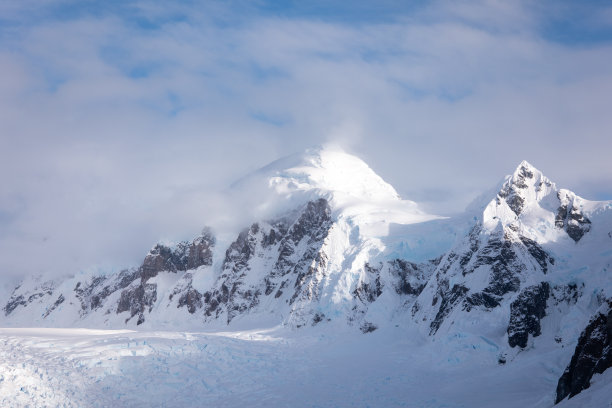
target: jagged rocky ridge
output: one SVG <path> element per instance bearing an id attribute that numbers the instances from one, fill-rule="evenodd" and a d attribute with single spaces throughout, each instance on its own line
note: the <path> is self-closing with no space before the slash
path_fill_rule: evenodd
<path id="1" fill-rule="evenodd" d="M 508 324 L 506 332 L 509 346 L 526 348 L 529 335 L 536 338 L 541 333 L 540 320 L 546 316 L 547 303 L 550 295 L 549 271 L 554 268 L 556 261 L 553 251 L 544 248 L 552 240 L 562 240 L 566 234 L 577 243 L 590 228 L 590 222 L 579 205 L 581 199 L 566 190 L 557 191 L 555 186 L 537 170 L 524 161 L 510 178 L 504 182 L 496 197 L 485 205 L 482 213 L 467 236 L 446 254 L 424 292 L 415 303 L 412 311 L 417 320 L 428 322 L 429 333 L 433 335 L 445 324 L 447 328 L 457 320 L 470 320 L 469 313 L 475 310 L 489 311 L 496 308 L 505 308 Z"/>
<path id="2" fill-rule="evenodd" d="M 121 292 L 120 298 L 115 313 L 130 312 L 126 322 L 137 315 L 137 324 L 143 323 L 145 319 L 145 311 L 151 311 L 157 299 L 157 284 L 147 282 L 162 272 L 177 273 L 212 265 L 212 250 L 215 244 L 215 239 L 209 229 L 205 229 L 202 234 L 191 242 L 182 242 L 172 248 L 159 244 L 153 247 L 138 270 L 129 286 Z M 179 307 L 186 306 L 191 313 L 202 302 L 189 285 L 183 292 L 179 299 Z"/>
<path id="3" fill-rule="evenodd" d="M 382 325 L 405 324 L 434 338 L 465 338 L 465 333 L 474 333 L 499 349 L 500 362 L 506 362 L 544 342 L 564 355 L 573 347 L 590 316 L 610 293 L 608 273 L 612 257 L 604 248 L 612 248 L 612 204 L 591 202 L 557 186 L 525 161 L 500 186 L 496 195 L 476 206 L 476 212 L 465 215 L 474 222 L 468 232 L 451 247 L 441 251 L 438 258 L 425 262 L 397 256 L 383 236 L 369 233 L 360 208 L 351 212 L 337 202 L 340 195 L 317 193 L 290 210 L 265 221 L 254 222 L 221 249 L 210 229 L 192 241 L 172 246 L 156 245 L 138 268 L 127 269 L 115 274 L 72 279 L 65 282 L 30 282 L 17 287 L 4 307 L 4 320 L 9 323 L 35 318 L 33 324 L 49 325 L 82 322 L 109 327 L 148 325 L 152 327 L 189 322 L 196 327 L 217 327 L 253 321 L 287 325 L 291 327 L 318 326 L 332 322 L 347 324 L 367 333 Z M 576 324 L 562 323 L 570 315 Z M 381 189 L 393 196 L 391 187 Z"/>
<path id="4" fill-rule="evenodd" d="M 139 268 L 124 270 L 115 275 L 92 277 L 84 281 L 78 281 L 68 293 L 62 293 L 47 282 L 27 296 L 17 288 L 4 308 L 5 316 L 9 317 L 17 307 L 25 307 L 45 296 L 58 299 L 42 315 L 43 320 L 54 313 L 67 298 L 78 300 L 78 319 L 101 313 L 107 316 L 121 316 L 125 325 L 134 319 L 137 325 L 144 323 L 154 308 L 162 304 L 174 304 L 176 308 L 185 308 L 190 315 L 199 315 L 201 323 L 222 321 L 228 324 L 235 318 L 255 312 L 276 314 L 287 323 L 299 328 L 304 325 L 315 325 L 325 320 L 338 317 L 338 311 L 321 299 L 339 293 L 338 287 L 330 294 L 330 280 L 337 279 L 338 265 L 330 265 L 333 242 L 331 235 L 344 227 L 335 222 L 327 199 L 306 202 L 302 208 L 271 221 L 255 223 L 238 235 L 225 252 L 220 273 L 209 290 L 199 290 L 193 286 L 194 275 L 211 272 L 215 239 L 208 228 L 191 242 L 184 242 L 172 247 L 159 244 L 153 247 Z M 358 271 L 355 284 L 344 287 L 344 295 L 352 298 L 345 306 L 347 314 L 340 318 L 370 330 L 376 326 L 364 320 L 369 306 L 386 291 L 402 305 L 417 297 L 439 260 L 419 264 L 400 259 L 391 259 L 372 263 L 364 262 Z M 163 299 L 156 277 L 160 275 L 176 275 L 176 282 Z"/>
<path id="5" fill-rule="evenodd" d="M 125 324 L 137 315 L 137 324 L 144 322 L 146 310 L 150 311 L 157 299 L 157 284 L 147 282 L 161 272 L 179 273 L 205 266 L 212 266 L 212 251 L 215 241 L 210 230 L 205 229 L 201 235 L 190 242 L 182 242 L 172 248 L 158 243 L 153 247 L 139 268 L 125 269 L 114 275 L 93 276 L 83 281 L 76 279 L 67 280 L 62 287 L 53 282 L 47 282 L 35 286 L 30 294 L 21 293 L 21 286 L 17 287 L 3 310 L 7 317 L 18 307 L 26 307 L 36 301 L 40 301 L 47 297 L 57 298 L 51 306 L 46 308 L 41 318 L 45 319 L 69 298 L 71 305 L 76 305 L 79 319 L 100 311 L 105 314 L 129 312 Z M 75 287 L 65 286 L 75 282 Z M 68 292 L 56 294 L 62 290 Z M 114 301 L 108 302 L 109 298 Z"/>

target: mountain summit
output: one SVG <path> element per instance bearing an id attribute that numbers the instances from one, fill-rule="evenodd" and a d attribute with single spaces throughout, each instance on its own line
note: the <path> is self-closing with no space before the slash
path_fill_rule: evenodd
<path id="1" fill-rule="evenodd" d="M 290 194 L 298 192 L 315 191 L 322 196 L 333 195 L 335 199 L 341 203 L 345 200 L 378 201 L 398 201 L 400 197 L 393 187 L 387 183 L 379 176 L 361 159 L 346 152 L 337 146 L 319 146 L 309 149 L 302 153 L 290 155 L 275 161 L 255 172 L 254 175 L 264 178 L 272 189 L 279 194 Z"/>
<path id="2" fill-rule="evenodd" d="M 402 199 L 393 187 L 386 182 L 361 159 L 346 152 L 337 146 L 317 146 L 275 161 L 248 175 L 232 185 L 232 190 L 237 194 L 248 197 L 247 201 L 262 209 L 262 217 L 275 216 L 284 211 L 289 211 L 308 202 L 321 198 L 327 201 L 335 217 L 342 218 L 351 218 L 353 223 L 362 225 L 361 233 L 370 233 L 379 236 L 388 235 L 389 224 L 412 224 L 442 218 L 422 211 L 415 202 Z"/>
<path id="3" fill-rule="evenodd" d="M 540 171 L 527 162 L 523 160 L 512 175 L 507 176 L 495 198 L 486 207 L 483 214 L 483 224 L 487 229 L 492 230 L 499 224 L 521 230 L 522 235 L 539 242 L 556 241 L 567 236 L 578 242 L 585 233 L 589 231 L 591 222 L 586 214 L 596 212 L 597 208 L 605 207 L 605 204 L 585 200 L 568 190 L 559 188 Z"/>

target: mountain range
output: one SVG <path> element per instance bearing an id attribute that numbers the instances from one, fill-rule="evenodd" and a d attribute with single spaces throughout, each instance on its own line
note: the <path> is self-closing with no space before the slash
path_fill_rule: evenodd
<path id="1" fill-rule="evenodd" d="M 507 365 L 544 353 L 564 362 L 566 369 L 557 380 L 556 403 L 588 389 L 593 377 L 612 367 L 612 202 L 589 201 L 557 185 L 525 160 L 488 195 L 481 196 L 460 215 L 449 218 L 426 213 L 414 202 L 402 199 L 396 191 L 360 159 L 337 148 L 321 147 L 280 159 L 236 182 L 231 188 L 243 196 L 253 197 L 249 205 L 263 215 L 229 239 L 207 227 L 194 239 L 174 244 L 158 243 L 148 252 L 141 265 L 106 274 L 81 273 L 64 279 L 47 279 L 43 276 L 26 278 L 4 302 L 0 326 L 15 326 L 221 330 L 281 326 L 298 332 L 313 327 L 364 335 L 382 328 L 399 327 L 403 333 L 455 356 L 470 348 L 483 347 L 491 350 L 483 364 Z"/>

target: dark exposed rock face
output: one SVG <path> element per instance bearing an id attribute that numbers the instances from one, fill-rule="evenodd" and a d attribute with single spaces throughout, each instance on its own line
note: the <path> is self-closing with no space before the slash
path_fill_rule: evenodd
<path id="1" fill-rule="evenodd" d="M 516 215 L 520 214 L 523 208 L 525 200 L 516 190 L 514 185 L 510 185 L 507 189 L 500 191 L 499 196 L 500 198 L 505 200 L 510 208 Z"/>
<path id="2" fill-rule="evenodd" d="M 148 283 L 148 280 L 156 276 L 162 271 L 179 272 L 195 269 L 201 266 L 212 266 L 213 249 L 215 244 L 215 239 L 209 229 L 204 229 L 201 235 L 190 242 L 182 242 L 172 248 L 159 244 L 154 247 L 145 258 L 142 265 L 137 272 L 140 282 L 129 287 L 122 292 L 116 312 L 118 314 L 130 310 L 130 316 L 128 320 L 138 314 L 137 325 L 145 322 L 145 312 L 150 311 L 157 298 L 157 285 Z M 197 309 L 202 307 L 202 295 L 189 285 L 179 298 L 178 307 L 187 306 L 189 312 L 193 314 Z M 123 288 L 131 284 L 130 275 L 119 281 L 126 284 Z M 120 289 L 116 286 L 115 290 Z"/>
<path id="3" fill-rule="evenodd" d="M 521 235 L 520 239 L 527 249 L 528 252 L 539 265 L 543 273 L 546 274 L 548 271 L 549 265 L 554 265 L 556 260 L 551 256 L 535 241 Z"/>
<path id="4" fill-rule="evenodd" d="M 17 307 L 21 306 L 25 307 L 27 306 L 36 300 L 53 294 L 54 288 L 52 282 L 45 282 L 36 288 L 32 293 L 20 294 L 19 293 L 20 286 L 16 287 L 4 308 L 3 307 L 6 317 L 13 312 Z"/>
<path id="5" fill-rule="evenodd" d="M 497 197 L 497 205 L 505 201 L 510 209 L 515 213 L 517 217 L 522 214 L 529 196 L 528 190 L 532 190 L 532 193 L 539 193 L 546 188 L 552 187 L 553 183 L 541 174 L 541 173 L 526 162 L 522 162 L 515 172 L 512 177 L 505 182 Z"/>
<path id="6" fill-rule="evenodd" d="M 465 265 L 473 253 L 477 248 L 470 246 L 469 250 L 462 254 L 455 252 L 450 252 L 447 256 L 443 258 L 437 269 L 435 274 L 436 292 L 432 299 L 431 304 L 421 304 L 417 299 L 412 308 L 412 314 L 413 316 L 422 309 L 432 308 L 437 311 L 435 317 L 430 324 L 430 334 L 434 334 L 439 328 L 446 317 L 459 301 L 463 299 L 468 290 L 464 285 L 456 284 L 450 285 L 450 281 L 446 274 L 453 266 L 457 262 L 461 265 Z"/>
<path id="7" fill-rule="evenodd" d="M 174 249 L 158 243 L 145 258 L 140 269 L 143 282 L 155 276 L 160 272 L 165 271 L 169 271 L 173 272 L 190 270 L 205 265 L 212 265 L 212 249 L 215 243 L 215 240 L 210 231 L 206 228 L 202 234 L 191 242 L 180 242 Z"/>
<path id="8" fill-rule="evenodd" d="M 216 288 L 203 294 L 204 311 L 206 316 L 217 318 L 225 311 L 228 323 L 236 316 L 255 307 L 259 304 L 261 296 L 273 296 L 277 298 L 287 295 L 292 295 L 286 300 L 290 305 L 301 297 L 312 299 L 318 296 L 316 283 L 317 273 L 327 262 L 327 255 L 320 250 L 332 224 L 331 211 L 328 203 L 324 198 L 309 202 L 297 215 L 297 219 L 284 218 L 271 222 L 265 226 L 255 223 L 248 229 L 240 233 L 237 239 L 228 248 Z M 275 259 L 270 259 L 270 272 L 265 275 L 259 284 L 247 284 L 243 281 L 251 267 L 251 261 L 267 257 L 270 253 L 277 254 Z M 272 250 L 275 245 L 277 250 Z"/>
<path id="9" fill-rule="evenodd" d="M 556 403 L 558 403 L 567 397 L 571 398 L 590 386 L 590 382 L 594 374 L 603 372 L 612 366 L 612 299 L 609 299 L 604 307 L 594 316 L 581 334 L 573 356 L 569 364 L 558 382 L 556 393 Z"/>
<path id="10" fill-rule="evenodd" d="M 373 331 L 377 330 L 378 327 L 374 324 L 370 322 L 365 322 L 361 325 L 360 329 L 364 334 L 373 332 Z"/>
<path id="11" fill-rule="evenodd" d="M 522 212 L 525 202 L 523 191 L 524 189 L 528 188 L 527 181 L 534 178 L 534 172 L 526 165 L 521 165 L 517 170 L 512 180 L 504 185 L 498 194 L 498 200 L 502 199 L 506 201 L 511 210 L 518 216 Z"/>
<path id="12" fill-rule="evenodd" d="M 232 273 L 238 273 L 248 267 L 248 263 L 255 251 L 258 240 L 257 236 L 260 231 L 260 227 L 258 223 L 253 223 L 250 228 L 241 232 L 235 241 L 231 244 L 226 253 L 222 269 Z M 274 236 L 275 232 L 270 232 L 270 236 Z"/>
<path id="13" fill-rule="evenodd" d="M 23 295 L 16 295 L 18 296 L 13 295 L 4 307 L 5 315 L 8 315 L 7 316 L 11 313 L 19 306 L 24 306 L 28 305 L 28 301 L 26 299 Z"/>
<path id="14" fill-rule="evenodd" d="M 93 277 L 90 283 L 78 282 L 74 289 L 74 291 L 81 304 L 80 316 L 85 316 L 90 310 L 94 310 L 100 306 L 103 299 L 111 293 L 110 286 L 108 289 L 108 293 L 104 293 L 104 290 L 100 290 L 100 286 L 106 281 L 106 276 Z M 126 284 L 126 286 L 134 280 L 136 276 L 133 276 L 132 280 Z"/>
<path id="15" fill-rule="evenodd" d="M 519 291 L 521 286 L 520 276 L 528 271 L 541 271 L 544 275 L 548 270 L 549 266 L 554 264 L 554 259 L 535 242 L 522 236 L 514 234 L 510 226 L 479 238 L 481 227 L 477 225 L 473 228 L 460 249 L 450 251 L 440 264 L 436 272 L 437 286 L 437 294 L 433 297 L 432 306 L 437 307 L 437 314 L 430 324 L 430 333 L 434 334 L 453 308 L 460 305 L 462 309 L 468 312 L 475 308 L 490 309 L 500 306 L 502 300 L 510 293 Z M 469 288 L 457 281 L 451 285 L 450 277 L 459 274 L 463 277 L 484 270 L 488 272 L 488 282 L 485 288 L 476 292 L 471 292 Z"/>
<path id="16" fill-rule="evenodd" d="M 223 271 L 219 279 L 222 283 L 216 288 L 203 294 L 206 315 L 218 317 L 224 308 L 223 306 L 233 302 L 234 296 L 240 287 L 242 279 L 250 269 L 249 264 L 250 259 L 254 256 L 256 249 L 260 232 L 260 228 L 259 224 L 255 223 L 248 229 L 241 232 L 236 240 L 231 244 L 226 253 L 222 269 Z M 248 290 L 238 293 L 238 295 L 244 302 L 232 304 L 228 309 L 228 323 L 235 314 L 252 307 L 257 304 L 259 294 Z M 276 233 L 271 233 L 272 236 Z"/>
<path id="17" fill-rule="evenodd" d="M 538 285 L 531 286 L 524 289 L 519 295 L 511 304 L 510 319 L 507 331 L 508 335 L 508 342 L 511 347 L 518 346 L 522 348 L 527 347 L 528 338 L 529 334 L 537 338 L 541 333 L 541 328 L 540 321 L 546 314 L 546 304 L 550 294 L 550 287 L 547 282 L 543 282 Z"/>
<path id="18" fill-rule="evenodd" d="M 399 296 L 399 304 L 401 309 L 416 307 L 414 301 L 422 291 L 441 259 L 433 260 L 418 264 L 400 259 L 395 259 L 375 265 L 366 263 L 361 277 L 352 293 L 355 301 L 347 320 L 352 324 L 359 324 L 362 332 L 366 333 L 374 330 L 367 329 L 376 326 L 364 320 L 370 305 L 374 302 L 386 291 Z"/>
<path id="19" fill-rule="evenodd" d="M 571 238 L 577 243 L 591 228 L 591 222 L 583 213 L 580 207 L 577 203 L 578 199 L 575 194 L 567 190 L 562 189 L 558 193 L 558 197 L 560 201 L 560 206 L 557 211 L 555 222 L 556 227 L 564 229 Z"/>
<path id="20" fill-rule="evenodd" d="M 179 254 L 175 253 L 172 249 L 158 243 L 154 248 L 152 248 L 145 258 L 141 267 L 141 276 L 144 282 L 145 281 L 155 276 L 160 272 L 165 271 L 170 271 L 175 272 L 183 266 L 181 261 L 183 261 Z"/>
<path id="21" fill-rule="evenodd" d="M 440 261 L 440 259 L 433 260 L 423 264 L 417 264 L 400 259 L 396 259 L 389 262 L 389 268 L 391 276 L 394 277 L 394 288 L 397 294 L 402 295 L 418 296 L 422 291 L 431 275 Z"/>
<path id="22" fill-rule="evenodd" d="M 202 294 L 196 290 L 192 288 L 190 288 L 180 296 L 178 303 L 178 307 L 182 307 L 186 306 L 189 313 L 193 314 L 199 309 L 203 307 L 202 300 Z"/>
<path id="23" fill-rule="evenodd" d="M 89 303 L 90 310 L 95 310 L 101 307 L 107 297 L 118 290 L 124 289 L 141 276 L 138 269 L 127 269 L 120 272 L 117 277 L 112 279 L 94 278 L 91 284 L 87 287 L 83 288 L 82 293 L 77 292 L 77 297 L 81 298 L 82 309 L 86 310 L 85 304 Z M 101 290 L 97 290 L 98 287 L 102 285 L 102 283 L 107 283 Z M 88 298 L 90 302 L 86 302 Z"/>
<path id="24" fill-rule="evenodd" d="M 551 293 L 551 297 L 556 305 L 564 304 L 568 305 L 572 305 L 576 304 L 579 298 L 583 295 L 584 283 L 579 284 L 573 283 L 563 285 L 556 285 L 552 288 Z"/>
<path id="25" fill-rule="evenodd" d="M 107 297 L 119 290 L 124 289 L 137 280 L 140 280 L 140 274 L 138 269 L 126 269 L 114 275 L 106 276 L 94 276 L 90 280 L 77 282 L 73 290 L 76 298 L 80 303 L 81 307 L 78 314 L 82 317 L 101 307 Z M 45 296 L 49 296 L 55 294 L 55 289 L 52 283 L 48 282 L 41 285 L 34 290 L 25 294 L 16 294 L 10 298 L 4 309 L 7 315 L 13 311 L 17 306 L 26 306 L 32 302 Z M 68 293 L 59 293 L 53 304 L 49 305 L 41 317 L 46 318 L 58 309 L 58 307 L 71 295 Z"/>
<path id="26" fill-rule="evenodd" d="M 353 295 L 363 302 L 374 302 L 382 293 L 382 286 L 380 278 L 380 268 L 378 269 L 371 267 L 368 263 L 364 266 L 366 278 L 360 282 L 356 288 L 353 292 Z"/>
<path id="27" fill-rule="evenodd" d="M 517 275 L 517 271 L 521 271 L 522 267 L 517 255 L 517 245 L 500 234 L 496 234 L 491 236 L 487 243 L 478 251 L 473 256 L 469 263 L 463 267 L 463 276 L 473 273 L 476 269 L 484 266 L 490 268 L 491 272 L 490 278 L 487 287 L 479 293 L 474 294 L 467 298 L 467 302 L 465 306 L 468 310 L 473 306 L 481 305 L 481 299 L 487 304 L 498 305 L 501 298 L 506 294 L 510 292 L 516 292 L 520 286 L 520 281 Z"/>
<path id="28" fill-rule="evenodd" d="M 193 272 L 186 272 L 179 283 L 175 287 L 173 291 L 169 296 L 169 300 L 172 300 L 174 296 L 178 295 L 179 296 L 177 304 L 177 308 L 186 307 L 189 313 L 192 314 L 203 307 L 203 295 L 192 286 L 193 278 Z"/>
<path id="29" fill-rule="evenodd" d="M 45 318 L 66 300 L 65 299 L 63 295 L 61 293 L 53 305 L 43 314 L 43 318 Z"/>
<path id="30" fill-rule="evenodd" d="M 430 325 L 430 334 L 434 334 L 440 327 L 445 318 L 459 301 L 462 300 L 469 289 L 462 285 L 454 285 L 450 287 L 447 279 L 439 286 L 439 296 L 435 296 L 431 306 L 435 306 L 439 300 L 440 304 L 437 314 Z"/>
<path id="31" fill-rule="evenodd" d="M 157 284 L 141 284 L 124 290 L 121 294 L 117 309 L 118 314 L 126 311 L 130 311 L 130 316 L 126 321 L 138 314 L 138 319 L 137 324 L 139 325 L 144 322 L 144 312 L 148 309 L 149 313 L 157 298 Z"/>

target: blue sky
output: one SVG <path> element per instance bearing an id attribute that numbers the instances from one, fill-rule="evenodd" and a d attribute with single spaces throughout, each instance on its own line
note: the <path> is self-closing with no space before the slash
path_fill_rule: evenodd
<path id="1" fill-rule="evenodd" d="M 155 240 L 189 238 L 215 215 L 210 193 L 278 157 L 333 140 L 364 159 L 405 198 L 416 200 L 431 211 L 446 214 L 461 210 L 475 195 L 491 187 L 525 158 L 555 181 L 589 199 L 612 199 L 612 168 L 609 162 L 612 96 L 612 6 L 606 1 L 414 1 L 340 2 L 318 1 L 149 2 L 45 1 L 4 2 L 0 7 L 0 217 L 0 273 L 42 272 L 48 269 L 64 272 L 107 262 L 124 265 L 137 262 Z M 23 254 L 34 250 L 42 256 L 24 261 Z"/>

